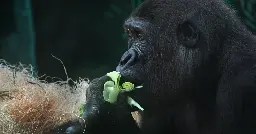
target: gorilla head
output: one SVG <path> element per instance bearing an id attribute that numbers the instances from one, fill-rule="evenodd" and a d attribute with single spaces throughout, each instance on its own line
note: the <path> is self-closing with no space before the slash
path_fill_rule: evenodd
<path id="1" fill-rule="evenodd" d="M 145 88 L 137 90 L 134 94 L 135 98 L 146 107 L 164 106 L 163 104 L 170 105 L 179 104 L 190 99 L 195 98 L 199 99 L 199 92 L 202 100 L 203 95 L 206 89 L 207 93 L 216 91 L 218 80 L 220 76 L 221 66 L 222 60 L 221 55 L 226 54 L 228 48 L 223 46 L 229 33 L 235 30 L 227 28 L 236 26 L 236 29 L 244 30 L 244 26 L 241 26 L 239 22 L 233 15 L 232 11 L 222 4 L 224 3 L 211 0 L 147 0 L 131 14 L 124 24 L 124 29 L 128 36 L 128 50 L 124 53 L 116 70 L 121 72 L 123 76 L 132 81 L 139 84 L 143 83 Z"/>

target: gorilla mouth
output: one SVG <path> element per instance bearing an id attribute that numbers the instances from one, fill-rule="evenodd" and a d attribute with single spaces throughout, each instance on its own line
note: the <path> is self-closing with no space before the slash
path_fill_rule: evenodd
<path id="1" fill-rule="evenodd" d="M 138 77 L 134 77 L 137 75 L 126 75 L 126 73 L 121 73 L 121 76 L 120 83 L 129 82 L 133 83 L 135 87 L 138 86 L 143 86 L 144 83 L 142 79 Z"/>
<path id="2" fill-rule="evenodd" d="M 145 87 L 144 84 L 145 86 L 144 80 L 145 80 L 143 76 L 144 75 L 140 75 L 143 73 L 138 73 L 138 71 L 133 70 L 133 71 L 129 69 L 127 69 L 125 70 L 120 72 L 121 76 L 120 83 L 121 84 L 125 82 L 130 82 L 134 84 L 135 90 L 129 92 L 125 92 L 124 94 L 132 98 L 133 99 L 145 109 L 146 108 L 146 104 L 143 98 L 145 98 L 145 94 L 147 96 L 144 91 L 145 91 Z M 137 111 L 140 110 L 136 107 L 132 107 L 131 111 Z M 144 86 L 140 88 L 135 88 L 139 86 Z"/>

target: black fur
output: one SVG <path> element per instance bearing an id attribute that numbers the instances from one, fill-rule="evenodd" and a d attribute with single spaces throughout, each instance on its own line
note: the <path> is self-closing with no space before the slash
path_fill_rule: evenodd
<path id="1" fill-rule="evenodd" d="M 140 132 L 134 127 L 134 133 L 149 134 L 163 134 L 167 133 L 178 134 L 256 134 L 256 70 L 255 66 L 256 62 L 256 39 L 246 27 L 240 21 L 235 15 L 234 11 L 230 9 L 220 0 L 147 0 L 138 7 L 124 23 L 124 28 L 128 35 L 128 50 L 123 56 L 117 68 L 125 79 L 140 84 L 144 84 L 144 89 L 138 89 L 134 92 L 130 94 L 136 101 L 144 107 L 145 111 L 141 112 L 142 118 Z M 109 112 L 115 113 L 115 110 L 119 110 L 119 114 L 130 108 L 119 108 L 110 110 L 100 111 L 100 113 Z M 126 121 L 127 116 L 120 116 L 123 124 L 123 126 L 132 125 Z M 120 127 L 120 133 L 127 132 L 125 127 Z M 99 109 L 104 104 L 97 103 Z M 102 89 L 92 88 L 96 91 L 100 91 Z M 102 124 L 113 121 L 109 119 Z M 95 97 L 90 99 L 95 100 L 100 99 Z M 100 119 L 107 119 L 105 116 Z"/>

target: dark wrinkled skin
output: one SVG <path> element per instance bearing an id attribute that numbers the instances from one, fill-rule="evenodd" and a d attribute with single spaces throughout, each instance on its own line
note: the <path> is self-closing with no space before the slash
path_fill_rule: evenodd
<path id="1" fill-rule="evenodd" d="M 180 134 L 256 134 L 256 71 L 255 67 L 256 63 L 256 39 L 246 27 L 239 20 L 229 8 L 225 6 L 221 0 L 146 0 L 142 5 L 138 7 L 124 23 L 124 28 L 128 36 L 128 50 L 124 53 L 116 70 L 121 72 L 123 79 L 133 82 L 139 85 L 143 83 L 143 88 L 137 90 L 130 94 L 145 110 L 141 112 L 142 118 L 140 130 L 139 131 L 134 122 L 130 121 L 131 117 L 128 113 L 132 110 L 124 101 L 127 95 L 123 94 L 120 97 L 123 103 L 116 105 L 111 105 L 103 102 L 102 95 L 102 88 L 98 85 L 103 85 L 105 81 L 100 78 L 93 83 L 88 91 L 88 95 L 86 113 L 84 117 L 87 121 L 87 125 L 85 129 L 91 134 L 99 134 L 103 132 L 96 131 L 99 126 L 109 133 L 113 130 L 111 124 L 116 119 L 119 127 L 119 133 L 125 133 L 130 130 L 129 133 L 152 134 L 163 134 L 167 133 Z M 113 118 L 109 118 L 107 113 L 111 113 Z M 127 128 L 124 126 L 132 126 L 132 128 Z M 107 129 L 106 125 L 111 125 Z M 91 125 L 97 122 L 96 125 Z"/>

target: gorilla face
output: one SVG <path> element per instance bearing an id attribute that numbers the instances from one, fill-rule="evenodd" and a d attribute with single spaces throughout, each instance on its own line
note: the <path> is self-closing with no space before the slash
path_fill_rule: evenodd
<path id="1" fill-rule="evenodd" d="M 135 99 L 145 107 L 148 108 L 153 106 L 164 106 L 161 104 L 178 104 L 178 102 L 184 101 L 184 98 L 189 98 L 197 94 L 198 91 L 209 86 L 210 82 L 217 77 L 217 70 L 216 66 L 217 58 L 216 54 L 221 42 L 221 31 L 218 29 L 224 29 L 222 25 L 223 23 L 216 22 L 216 20 L 221 21 L 218 15 L 210 13 L 207 8 L 209 7 L 202 8 L 203 6 L 193 0 L 183 0 L 183 2 L 177 2 L 177 0 L 163 0 L 155 1 L 147 0 L 139 7 L 138 7 L 124 23 L 124 29 L 128 37 L 128 50 L 124 53 L 116 70 L 121 72 L 122 76 L 131 81 L 138 84 L 143 84 L 144 88 L 142 89 L 137 89 L 133 94 Z M 188 8 L 190 7 L 202 7 L 200 8 Z M 212 26 L 207 25 L 211 21 Z M 151 106 L 147 106 L 147 104 L 151 104 Z"/>

